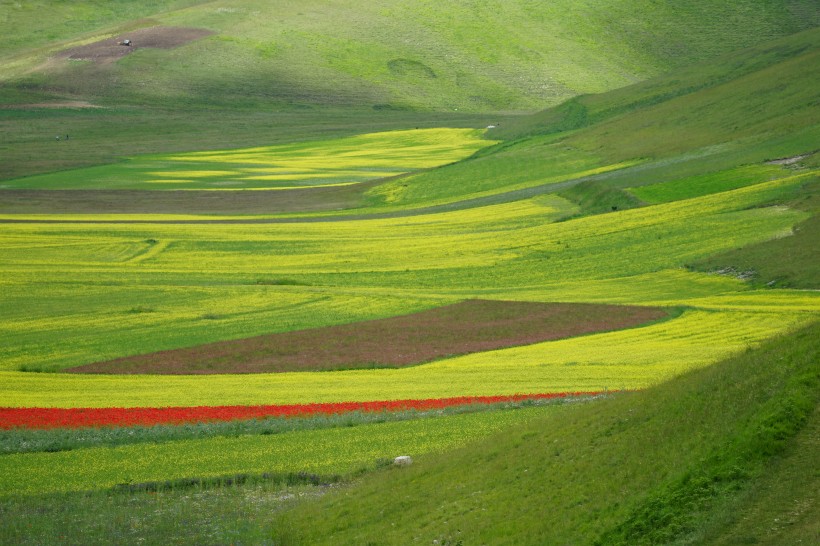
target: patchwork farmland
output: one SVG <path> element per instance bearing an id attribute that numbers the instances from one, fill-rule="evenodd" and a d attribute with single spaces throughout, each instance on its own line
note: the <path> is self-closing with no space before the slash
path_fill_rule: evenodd
<path id="1" fill-rule="evenodd" d="M 820 391 L 818 234 L 820 11 L 812 2 L 739 2 L 731 7 L 706 0 L 665 8 L 646 2 L 592 8 L 561 1 L 551 8 L 524 3 L 304 2 L 300 7 L 248 0 L 209 2 L 159 0 L 138 5 L 42 2 L 40 19 L 26 6 L 0 7 L 0 130 L 5 138 L 0 178 L 0 543 L 525 544 L 810 543 L 820 538 L 816 442 Z"/>

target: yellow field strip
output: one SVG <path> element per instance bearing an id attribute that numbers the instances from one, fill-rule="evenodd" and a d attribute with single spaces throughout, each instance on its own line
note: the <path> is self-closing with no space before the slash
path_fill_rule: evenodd
<path id="1" fill-rule="evenodd" d="M 794 328 L 808 321 L 813 315 L 802 316 L 784 313 L 688 311 L 677 319 L 645 327 L 457 357 L 411 368 L 308 373 L 200 376 L 105 376 L 0 372 L 0 400 L 8 407 L 139 407 L 278 404 L 448 397 L 466 395 L 491 395 L 585 390 L 589 391 L 644 388 L 754 346 L 772 336 Z"/>

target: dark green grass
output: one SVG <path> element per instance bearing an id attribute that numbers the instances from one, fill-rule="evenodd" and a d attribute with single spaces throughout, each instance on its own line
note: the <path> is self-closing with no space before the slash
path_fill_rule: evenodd
<path id="1" fill-rule="evenodd" d="M 792 173 L 776 165 L 748 165 L 739 168 L 665 182 L 635 188 L 628 192 L 645 202 L 655 204 L 696 197 L 739 188 L 787 176 Z"/>
<path id="2" fill-rule="evenodd" d="M 282 543 L 339 543 L 404 544 L 410 542 L 521 544 L 640 544 L 687 543 L 711 528 L 713 515 L 744 499 L 740 495 L 764 476 L 769 464 L 789 447 L 794 436 L 811 420 L 820 390 L 820 325 L 816 325 L 752 351 L 641 393 L 626 395 L 589 406 L 568 408 L 549 417 L 443 457 L 427 457 L 408 470 L 380 472 L 315 503 L 304 503 L 284 516 L 273 531 Z"/>
<path id="3" fill-rule="evenodd" d="M 270 479 L 247 479 L 245 484 L 219 487 L 214 484 L 176 487 L 154 491 L 147 489 L 141 492 L 116 491 L 104 493 L 73 494 L 11 499 L 0 502 L 0 543 L 5 544 L 147 544 L 271 544 L 265 524 L 270 523 L 276 513 L 299 499 L 318 497 L 333 487 L 297 484 L 287 485 L 288 478 L 284 476 Z"/>
<path id="4" fill-rule="evenodd" d="M 815 544 L 820 542 L 820 503 L 815 496 L 820 488 L 820 474 L 817 467 L 817 461 L 820 454 L 820 408 L 816 407 L 806 426 L 780 456 L 775 457 L 765 473 L 740 495 L 736 503 L 724 510 L 715 514 L 714 523 L 707 528 L 702 535 L 701 542 L 718 546 L 726 546 L 734 544 L 765 544 L 776 546 L 787 544 Z"/>
<path id="5" fill-rule="evenodd" d="M 595 180 L 591 180 L 574 185 L 564 190 L 557 192 L 558 195 L 578 204 L 580 209 L 579 214 L 584 215 L 605 213 L 637 207 L 644 204 L 640 199 L 623 190 Z"/>
<path id="6" fill-rule="evenodd" d="M 818 141 L 816 131 L 820 117 L 820 94 L 813 75 L 820 58 L 820 28 L 785 40 L 792 54 L 779 62 L 728 81 L 643 108 L 627 115 L 613 117 L 569 138 L 568 142 L 584 149 L 595 150 L 611 159 L 642 157 L 668 157 L 716 146 L 753 147 L 757 144 L 802 133 L 802 139 L 794 143 L 793 153 L 778 156 L 795 155 L 816 150 Z M 772 151 L 770 145 L 761 150 L 761 155 Z M 764 155 L 757 161 L 774 158 Z"/>

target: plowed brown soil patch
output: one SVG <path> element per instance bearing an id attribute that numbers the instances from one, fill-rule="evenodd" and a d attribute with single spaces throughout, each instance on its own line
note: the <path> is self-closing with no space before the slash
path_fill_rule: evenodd
<path id="1" fill-rule="evenodd" d="M 58 56 L 75 60 L 85 60 L 103 63 L 112 62 L 140 48 L 158 48 L 167 49 L 177 47 L 194 40 L 213 34 L 211 30 L 199 28 L 175 27 L 167 27 L 159 26 L 139 29 L 111 38 L 62 51 Z M 121 45 L 126 39 L 132 41 L 130 46 Z"/>
<path id="2" fill-rule="evenodd" d="M 512 302 L 479 300 L 470 300 L 456 304 L 403 316 L 322 328 L 274 334 L 147 354 L 80 366 L 66 371 L 81 373 L 183 374 L 250 373 L 327 370 L 380 367 L 401 367 L 424 363 L 444 357 L 516 346 L 604 331 L 628 328 L 667 317 L 669 313 L 659 308 L 588 304 Z"/>

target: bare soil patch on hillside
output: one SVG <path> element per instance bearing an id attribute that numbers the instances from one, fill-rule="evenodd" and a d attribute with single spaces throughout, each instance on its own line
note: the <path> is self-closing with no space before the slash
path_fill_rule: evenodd
<path id="1" fill-rule="evenodd" d="M 143 374 L 199 374 L 310 371 L 386 367 L 396 368 L 420 364 L 446 357 L 528 344 L 636 326 L 668 317 L 668 312 L 660 308 L 593 304 L 546 303 L 469 300 L 460 303 L 402 316 L 322 328 L 272 334 L 243 339 L 212 343 L 194 347 L 165 351 L 79 366 L 66 371 L 78 373 Z"/>
<path id="2" fill-rule="evenodd" d="M 140 48 L 155 48 L 168 49 L 177 47 L 197 39 L 213 34 L 211 30 L 199 28 L 157 26 L 139 29 L 96 42 L 68 49 L 61 52 L 58 57 L 67 58 L 73 60 L 83 60 L 101 63 L 111 63 Z M 127 39 L 131 45 L 122 45 Z"/>

